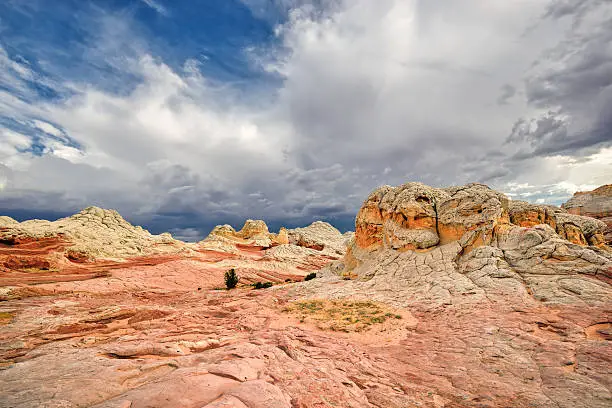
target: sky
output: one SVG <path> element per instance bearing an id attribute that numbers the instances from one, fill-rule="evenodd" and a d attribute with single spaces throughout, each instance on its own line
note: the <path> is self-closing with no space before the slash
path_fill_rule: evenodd
<path id="1" fill-rule="evenodd" d="M 315 220 L 326 220 L 343 231 L 354 229 L 354 216 L 368 193 L 379 186 L 418 181 L 437 187 L 479 182 L 508 194 L 511 198 L 558 205 L 575 193 L 612 182 L 612 0 L 104 0 L 3 0 L 0 4 L 0 213 L 17 219 L 62 217 L 91 205 L 116 209 L 127 219 L 156 233 L 167 231 L 184 240 L 201 240 L 214 225 L 228 223 L 239 229 L 246 218 L 265 220 L 271 228 L 304 226 Z"/>

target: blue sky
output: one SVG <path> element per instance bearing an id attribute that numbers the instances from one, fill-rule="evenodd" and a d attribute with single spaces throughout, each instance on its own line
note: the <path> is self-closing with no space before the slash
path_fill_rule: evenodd
<path id="1" fill-rule="evenodd" d="M 575 191 L 612 181 L 612 4 L 599 0 L 474 1 L 470 0 L 353 0 L 138 0 L 78 1 L 10 0 L 0 3 L 0 213 L 19 218 L 65 216 L 91 204 L 118 210 L 128 219 L 158 232 L 169 230 L 181 238 L 198 239 L 219 222 L 239 225 L 247 218 L 264 218 L 272 227 L 304 225 L 317 219 L 329 220 L 343 230 L 351 229 L 355 213 L 369 192 L 378 185 L 420 181 L 437 186 L 483 182 L 516 198 L 559 204 Z"/>

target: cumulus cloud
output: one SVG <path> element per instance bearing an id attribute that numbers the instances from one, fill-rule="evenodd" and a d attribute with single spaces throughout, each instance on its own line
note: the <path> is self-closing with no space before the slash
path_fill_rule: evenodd
<path id="1" fill-rule="evenodd" d="M 610 180 L 610 136 L 612 63 L 610 9 L 606 2 L 525 2 L 459 0 L 455 2 L 390 0 L 321 1 L 317 2 L 244 0 L 256 15 L 286 15 L 276 30 L 280 44 L 248 51 L 261 69 L 283 79 L 275 88 L 251 90 L 247 99 L 243 90 L 206 77 L 195 59 L 186 60 L 182 67 L 173 67 L 149 50 L 143 37 L 127 45 L 120 38 L 130 38 L 129 22 L 112 20 L 95 35 L 100 40 L 89 52 L 136 81 L 119 92 L 97 83 L 78 81 L 52 83 L 58 89 L 70 89 L 62 100 L 27 100 L 14 95 L 27 95 L 28 65 L 0 52 L 1 81 L 16 83 L 13 91 L 0 94 L 0 103 L 12 119 L 40 132 L 41 155 L 28 151 L 32 137 L 4 131 L 0 147 L 0 161 L 3 165 L 1 207 L 14 209 L 25 204 L 41 209 L 58 210 L 95 204 L 118 209 L 129 218 L 194 239 L 203 226 L 224 222 L 240 224 L 246 217 L 293 225 L 324 218 L 348 228 L 362 201 L 375 186 L 416 180 L 440 186 L 482 180 L 519 198 L 557 203 L 574 191 Z"/>

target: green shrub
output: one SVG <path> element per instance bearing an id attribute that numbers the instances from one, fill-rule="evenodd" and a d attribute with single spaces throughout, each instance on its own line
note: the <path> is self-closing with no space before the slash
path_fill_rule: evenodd
<path id="1" fill-rule="evenodd" d="M 309 273 L 304 279 L 306 281 L 312 280 L 312 279 L 316 278 L 316 272 L 311 272 L 313 273 Z"/>
<path id="2" fill-rule="evenodd" d="M 234 268 L 231 269 L 225 272 L 224 276 L 227 289 L 232 289 L 236 287 L 238 283 L 240 278 L 239 277 L 236 273 Z"/>
<path id="3" fill-rule="evenodd" d="M 263 289 L 268 288 L 273 286 L 273 283 L 271 282 L 263 282 L 265 283 L 259 282 L 257 282 L 253 284 L 254 289 Z"/>

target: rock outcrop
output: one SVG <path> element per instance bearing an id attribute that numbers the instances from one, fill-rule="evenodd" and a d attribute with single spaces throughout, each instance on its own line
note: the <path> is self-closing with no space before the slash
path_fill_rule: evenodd
<path id="1" fill-rule="evenodd" d="M 199 243 L 200 246 L 207 249 L 218 250 L 225 252 L 235 252 L 237 247 L 244 246 L 258 247 L 264 249 L 279 245 L 288 243 L 287 229 L 281 228 L 278 234 L 270 233 L 266 224 L 263 220 L 252 220 L 248 219 L 245 223 L 241 230 L 237 231 L 230 225 L 226 224 L 217 226 L 212 230 L 206 238 Z"/>
<path id="2" fill-rule="evenodd" d="M 324 407 L 495 407 L 608 408 L 612 401 L 612 259 L 610 248 L 601 242 L 603 223 L 556 208 L 513 201 L 481 184 L 439 189 L 413 183 L 397 187 L 384 187 L 370 194 L 356 218 L 356 233 L 341 234 L 323 223 L 272 234 L 259 222 L 248 222 L 240 232 L 229 226 L 218 226 L 208 241 L 186 246 L 190 252 L 129 257 L 122 262 L 57 264 L 57 270 L 33 268 L 0 273 L 0 407 L 116 407 L 257 408 Z M 51 248 L 63 257 L 78 233 L 62 234 L 12 234 L 0 247 L 5 260 L 14 260 L 17 252 L 29 256 Z M 223 291 L 223 272 L 234 267 L 242 278 L 237 289 Z M 2 217 L 0 225 L 15 232 L 22 225 Z M 256 289 L 247 284 L 264 280 L 276 283 L 272 288 Z M 316 279 L 297 283 L 307 272 L 320 268 Z M 161 238 L 152 238 L 155 245 L 143 244 L 142 252 L 155 251 Z M 342 256 L 342 243 L 348 241 L 349 250 Z"/>
<path id="3" fill-rule="evenodd" d="M 214 228 L 208 236 L 198 244 L 201 249 L 237 255 L 237 257 L 223 261 L 223 266 L 236 268 L 241 275 L 249 275 L 253 272 L 254 268 L 279 273 L 283 271 L 292 275 L 305 275 L 309 272 L 320 268 L 333 260 L 339 259 L 346 252 L 348 235 L 344 235 L 331 225 L 325 222 L 317 221 L 306 227 L 293 229 L 281 228 L 278 234 L 270 233 L 264 221 L 247 220 L 243 228 L 237 232 L 229 225 L 221 225 Z M 252 263 L 254 251 L 261 251 L 261 257 L 256 264 Z M 270 280 L 265 274 L 255 274 L 252 279 Z M 238 256 L 245 251 L 251 252 L 250 256 Z"/>
<path id="4" fill-rule="evenodd" d="M 302 247 L 316 250 L 331 255 L 343 255 L 346 251 L 345 236 L 338 230 L 327 222 L 317 221 L 306 227 L 288 230 L 288 243 Z"/>
<path id="5" fill-rule="evenodd" d="M 604 239 L 608 245 L 612 245 L 612 184 L 606 184 L 592 191 L 575 193 L 571 199 L 561 206 L 571 214 L 592 217 L 600 220 L 606 223 L 606 227 L 604 231 Z"/>
<path id="6" fill-rule="evenodd" d="M 503 297 L 510 294 L 521 299 L 531 297 L 543 302 L 558 303 L 585 302 L 595 304 L 608 300 L 612 294 L 609 282 L 612 277 L 612 253 L 603 240 L 604 223 L 595 219 L 571 214 L 560 208 L 512 201 L 502 194 L 479 184 L 439 189 L 415 182 L 396 187 L 383 186 L 370 194 L 357 215 L 355 238 L 342 262 L 329 266 L 337 273 L 356 280 L 364 285 L 351 290 L 370 294 L 375 298 L 405 305 L 418 303 L 428 306 L 472 302 L 496 294 Z"/>
<path id="7" fill-rule="evenodd" d="M 133 226 L 113 210 L 107 210 L 95 207 L 90 207 L 72 216 L 54 221 L 38 220 L 30 220 L 19 223 L 8 217 L 1 217 L 0 222 L 0 267 L 19 270 L 31 268 L 46 270 L 57 270 L 75 263 L 84 263 L 98 261 L 122 261 L 127 258 L 174 254 L 187 255 L 194 252 L 184 243 L 173 239 L 170 234 L 153 235 L 139 226 Z"/>

